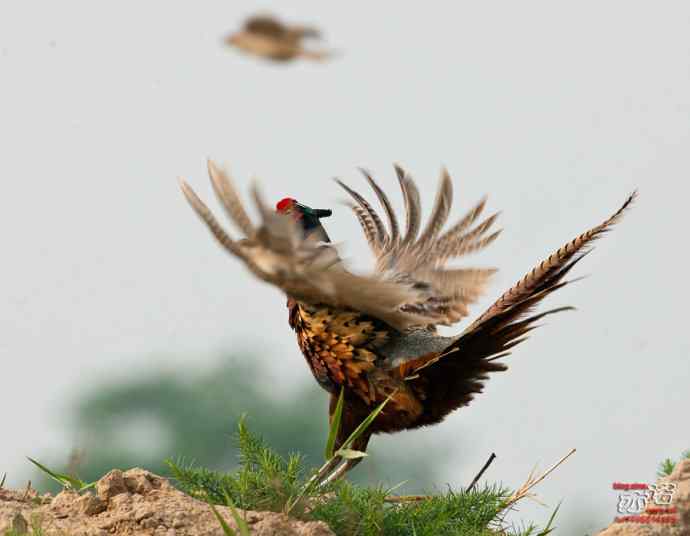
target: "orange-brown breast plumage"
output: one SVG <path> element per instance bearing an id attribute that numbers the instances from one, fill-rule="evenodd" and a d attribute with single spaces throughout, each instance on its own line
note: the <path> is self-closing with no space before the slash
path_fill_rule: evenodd
<path id="1" fill-rule="evenodd" d="M 341 384 L 354 390 L 367 401 L 373 402 L 376 397 L 367 375 L 377 367 L 376 348 L 385 343 L 388 337 L 388 333 L 373 321 L 363 319 L 361 314 L 330 307 L 306 304 L 292 300 L 288 304 L 290 311 L 290 324 L 296 332 L 298 343 L 316 379 L 322 387 L 332 393 L 337 393 Z"/>
<path id="2" fill-rule="evenodd" d="M 411 425 L 422 412 L 423 408 L 419 397 L 401 374 L 399 368 L 388 367 L 386 357 L 379 353 L 391 337 L 400 336 L 381 322 L 352 311 L 317 305 L 312 306 L 289 299 L 290 323 L 296 332 L 298 343 L 317 382 L 333 395 L 338 395 L 342 385 L 350 392 L 351 401 L 359 400 L 360 414 L 363 419 L 377 404 L 394 395 L 374 425 L 375 431 L 394 431 Z"/>

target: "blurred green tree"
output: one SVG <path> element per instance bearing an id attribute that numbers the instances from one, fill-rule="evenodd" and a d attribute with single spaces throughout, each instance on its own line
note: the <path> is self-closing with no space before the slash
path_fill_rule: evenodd
<path id="1" fill-rule="evenodd" d="M 306 456 L 306 465 L 315 467 L 321 464 L 327 433 L 328 394 L 311 381 L 286 399 L 277 399 L 271 394 L 258 360 L 230 355 L 218 361 L 224 364 L 203 373 L 160 372 L 94 387 L 77 401 L 68 424 L 74 430 L 79 454 L 66 463 L 67 453 L 50 453 L 46 455 L 47 462 L 56 459 L 72 468 L 83 480 L 95 480 L 113 468 L 141 467 L 166 476 L 168 471 L 163 462 L 165 458 L 183 458 L 213 470 L 231 470 L 235 465 L 237 453 L 234 442 L 236 423 L 242 414 L 248 414 L 248 426 L 262 437 L 280 453 L 298 452 Z M 447 456 L 443 446 L 418 446 L 425 456 L 414 456 L 413 450 L 376 448 L 376 440 L 368 460 L 352 473 L 351 479 L 359 483 L 381 481 L 395 485 L 403 479 L 410 481 L 405 490 L 413 491 L 432 487 Z"/>

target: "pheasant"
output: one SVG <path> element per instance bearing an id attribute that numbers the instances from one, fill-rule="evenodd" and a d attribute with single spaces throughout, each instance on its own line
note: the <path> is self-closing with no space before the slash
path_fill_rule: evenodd
<path id="1" fill-rule="evenodd" d="M 376 259 L 375 269 L 369 274 L 355 274 L 345 267 L 320 220 L 331 215 L 331 210 L 314 210 L 289 197 L 279 201 L 275 210 L 267 206 L 254 185 L 252 194 L 262 220 L 258 227 L 252 222 L 227 174 L 210 161 L 208 165 L 213 190 L 230 218 L 247 237 L 239 242 L 232 239 L 186 182 L 180 181 L 185 197 L 219 242 L 229 252 L 243 261 L 254 276 L 281 289 L 287 295 L 288 319 L 314 378 L 330 395 L 329 418 L 333 416 L 341 389 L 344 394 L 342 418 L 336 441 L 337 450 L 374 408 L 388 398 L 389 402 L 351 448 L 364 452 L 372 434 L 396 432 L 440 423 L 451 412 L 470 403 L 492 373 L 508 370 L 502 359 L 546 316 L 572 308 L 567 306 L 533 314 L 533 309 L 548 295 L 570 283 L 564 278 L 589 250 L 590 245 L 618 222 L 637 195 L 634 191 L 617 212 L 602 223 L 581 234 L 544 259 L 502 295 L 457 336 L 448 337 L 437 334 L 437 326 L 450 326 L 468 315 L 468 306 L 479 298 L 496 269 L 447 267 L 447 261 L 485 248 L 501 233 L 492 229 L 497 213 L 479 221 L 487 202 L 485 197 L 444 233 L 454 192 L 448 172 L 443 169 L 433 211 L 422 230 L 420 194 L 412 178 L 396 164 L 395 169 L 404 200 L 406 219 L 404 231 L 387 195 L 367 171 L 361 170 L 385 212 L 387 226 L 367 199 L 337 179 L 338 183 L 353 200 L 350 204 Z M 344 460 L 333 475 L 338 479 L 362 459 Z"/>
<path id="2" fill-rule="evenodd" d="M 285 62 L 301 57 L 307 59 L 321 61 L 326 59 L 331 55 L 327 52 L 307 50 L 301 45 L 304 38 L 320 38 L 320 32 L 314 28 L 302 26 L 288 26 L 270 16 L 262 15 L 248 18 L 242 30 L 232 34 L 225 39 L 226 44 L 236 47 L 246 52 L 278 62 Z"/>

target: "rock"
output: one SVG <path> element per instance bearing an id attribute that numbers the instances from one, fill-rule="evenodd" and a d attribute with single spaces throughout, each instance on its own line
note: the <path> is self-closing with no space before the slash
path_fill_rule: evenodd
<path id="1" fill-rule="evenodd" d="M 74 503 L 79 500 L 79 495 L 75 491 L 67 490 L 63 490 L 54 497 L 50 503 L 50 507 L 55 511 L 69 510 Z"/>
<path id="2" fill-rule="evenodd" d="M 88 516 L 96 515 L 106 510 L 106 504 L 98 497 L 92 494 L 88 493 L 79 497 L 76 502 L 81 512 Z"/>
<path id="3" fill-rule="evenodd" d="M 110 502 L 112 509 L 122 511 L 131 510 L 132 501 L 132 495 L 128 492 L 124 492 L 112 498 Z"/>
<path id="4" fill-rule="evenodd" d="M 128 491 L 124 480 L 122 471 L 115 469 L 112 470 L 97 482 L 96 487 L 97 494 L 103 501 L 108 502 L 111 498 Z"/>
<path id="5" fill-rule="evenodd" d="M 173 522 L 172 527 L 175 529 L 179 529 L 184 527 L 188 524 L 187 523 L 186 517 L 184 513 L 185 512 L 179 511 L 173 514 Z"/>
<path id="6" fill-rule="evenodd" d="M 112 512 L 109 512 L 110 515 L 102 522 L 98 526 L 99 529 L 103 529 L 107 531 L 113 532 L 117 525 L 126 521 L 127 521 L 128 517 L 127 515 L 115 514 L 114 516 Z"/>
<path id="7" fill-rule="evenodd" d="M 147 495 L 152 489 L 161 487 L 161 479 L 149 472 L 139 468 L 135 468 L 127 471 L 123 474 L 123 478 L 128 491 L 141 495 Z"/>
<path id="8" fill-rule="evenodd" d="M 140 523 L 141 526 L 146 529 L 158 529 L 160 524 L 160 521 L 153 517 L 149 516 L 147 517 L 142 519 Z"/>
<path id="9" fill-rule="evenodd" d="M 154 514 L 153 510 L 147 505 L 145 505 L 135 510 L 134 515 L 135 521 L 140 522 L 144 519 L 148 518 Z"/>

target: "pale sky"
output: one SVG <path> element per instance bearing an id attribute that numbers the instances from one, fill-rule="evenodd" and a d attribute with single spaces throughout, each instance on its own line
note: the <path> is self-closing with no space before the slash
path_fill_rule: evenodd
<path id="1" fill-rule="evenodd" d="M 457 441 L 462 450 L 448 467 L 447 483 L 465 486 L 492 450 L 499 456 L 486 477 L 518 487 L 537 461 L 543 468 L 575 446 L 577 454 L 537 489 L 550 507 L 564 499 L 559 520 L 563 535 L 583 510 L 597 512 L 587 531 L 603 527 L 616 515 L 612 481 L 651 481 L 658 461 L 690 447 L 687 410 L 690 405 L 685 231 L 690 167 L 690 4 L 686 2 L 440 2 L 430 3 L 314 2 L 38 2 L 5 0 L 0 6 L 0 244 L 0 377 L 2 381 L 0 472 L 8 471 L 8 485 L 21 486 L 31 472 L 23 456 L 73 447 L 62 412 L 83 388 L 157 369 L 185 372 L 209 366 L 218 349 L 252 347 L 269 359 L 276 376 L 297 385 L 312 381 L 288 326 L 283 296 L 254 279 L 214 243 L 184 201 L 175 179 L 183 174 L 205 200 L 213 198 L 204 167 L 207 156 L 228 164 L 239 186 L 247 192 L 252 176 L 258 177 L 268 198 L 295 197 L 312 206 L 335 209 L 327 230 L 361 269 L 371 260 L 354 217 L 337 203 L 344 197 L 331 180 L 335 175 L 366 191 L 356 166 L 369 167 L 401 206 L 391 163 L 400 162 L 418 181 L 426 208 L 431 206 L 441 165 L 455 178 L 455 217 L 486 193 L 490 210 L 501 210 L 502 237 L 486 251 L 459 264 L 501 268 L 486 297 L 473 309 L 473 317 L 547 254 L 612 213 L 635 187 L 640 189 L 639 203 L 574 271 L 590 277 L 550 297 L 545 306 L 575 305 L 579 311 L 553 317 L 509 358 L 510 371 L 492 378 L 475 402 L 436 427 L 417 432 L 409 460 L 425 455 L 420 444 Z M 340 56 L 332 63 L 276 65 L 254 60 L 222 45 L 222 37 L 250 14 L 265 9 L 292 22 L 316 24 Z M 551 510 L 529 504 L 515 518 L 545 522 Z M 377 438 L 378 452 L 400 447 L 407 436 Z M 290 387 L 268 378 L 266 388 L 280 389 L 289 404 Z M 325 408 L 315 408 L 315 418 L 325 418 Z"/>

